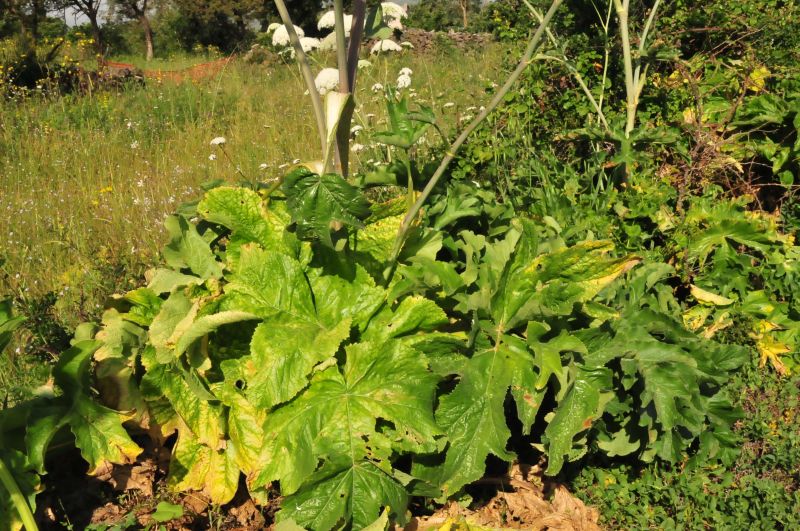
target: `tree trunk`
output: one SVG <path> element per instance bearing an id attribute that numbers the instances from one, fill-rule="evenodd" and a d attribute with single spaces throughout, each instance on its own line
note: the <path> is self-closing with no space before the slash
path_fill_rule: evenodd
<path id="1" fill-rule="evenodd" d="M 459 0 L 459 4 L 462 10 L 463 24 L 465 30 L 468 26 L 468 8 L 469 0 Z"/>
<path id="2" fill-rule="evenodd" d="M 103 55 L 104 53 L 104 49 L 102 35 L 97 17 L 97 13 L 87 13 L 87 17 L 89 20 L 95 42 L 95 47 L 98 54 Z"/>
<path id="3" fill-rule="evenodd" d="M 153 42 L 153 35 L 152 28 L 150 24 L 149 20 L 146 14 L 142 14 L 140 17 L 140 21 L 144 31 L 146 48 L 146 61 L 151 61 L 154 55 Z"/>

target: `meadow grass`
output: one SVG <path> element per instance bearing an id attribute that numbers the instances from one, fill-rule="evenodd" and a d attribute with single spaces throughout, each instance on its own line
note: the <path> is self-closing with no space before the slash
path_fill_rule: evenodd
<path id="1" fill-rule="evenodd" d="M 145 269 L 159 260 L 159 250 L 165 242 L 164 220 L 180 203 L 200 197 L 200 184 L 213 179 L 263 181 L 278 177 L 292 161 L 319 159 L 316 131 L 300 74 L 295 65 L 252 65 L 236 59 L 218 76 L 195 83 L 174 84 L 149 82 L 143 87 L 20 102 L 0 102 L 0 264 L 0 296 L 12 295 L 20 302 L 56 293 L 52 318 L 69 330 L 83 320 L 97 318 L 105 296 L 138 283 Z M 355 123 L 365 127 L 355 141 L 368 147 L 353 156 L 354 168 L 381 155 L 381 147 L 371 145 L 369 133 L 383 128 L 386 113 L 382 92 L 371 90 L 374 83 L 393 84 L 401 67 L 411 67 L 416 101 L 434 107 L 446 135 L 451 135 L 476 107 L 485 102 L 493 81 L 501 78 L 502 49 L 494 46 L 472 52 L 429 55 L 404 54 L 370 59 L 373 66 L 360 70 Z M 41 379 L 16 345 L 0 361 L 0 398 L 13 384 L 27 389 Z M 225 136 L 224 151 L 209 145 L 211 138 Z M 317 57 L 315 67 L 332 66 L 333 57 Z M 164 69 L 186 67 L 183 57 L 178 65 L 160 64 Z"/>

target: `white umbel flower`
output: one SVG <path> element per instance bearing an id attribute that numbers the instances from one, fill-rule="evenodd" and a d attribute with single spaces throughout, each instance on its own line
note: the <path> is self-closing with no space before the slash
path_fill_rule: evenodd
<path id="1" fill-rule="evenodd" d="M 339 73 L 338 69 L 332 68 L 325 68 L 315 77 L 315 85 L 318 91 L 322 96 L 329 92 L 337 89 L 339 82 Z"/>
<path id="2" fill-rule="evenodd" d="M 405 8 L 401 6 L 394 2 L 382 2 L 381 4 L 384 20 L 391 19 L 399 19 L 406 18 L 407 14 Z"/>
<path id="3" fill-rule="evenodd" d="M 412 69 L 411 69 L 408 67 L 404 67 L 399 71 L 399 75 L 404 75 L 411 76 L 413 73 Z"/>
<path id="4" fill-rule="evenodd" d="M 308 53 L 320 47 L 320 40 L 312 37 L 303 37 L 299 39 L 302 48 L 305 53 Z"/>
<path id="5" fill-rule="evenodd" d="M 404 27 L 403 24 L 400 19 L 391 19 L 387 22 L 387 26 L 391 29 L 394 30 L 402 31 Z"/>
<path id="6" fill-rule="evenodd" d="M 371 54 L 376 54 L 384 52 L 397 51 L 402 51 L 402 48 L 398 44 L 391 40 L 386 39 L 376 42 L 373 46 L 370 51 Z"/>
<path id="7" fill-rule="evenodd" d="M 288 32 L 285 25 L 280 25 L 274 32 L 272 38 L 272 42 L 273 46 L 286 46 L 290 45 L 290 40 Z M 304 31 L 299 26 L 294 26 L 295 31 L 300 39 L 305 36 Z"/>
<path id="8" fill-rule="evenodd" d="M 267 32 L 269 34 L 273 32 L 277 29 L 282 26 L 282 24 L 275 22 L 268 25 Z"/>
<path id="9" fill-rule="evenodd" d="M 409 49 L 414 49 L 414 45 L 410 42 L 406 41 L 404 41 L 400 43 L 401 47 Z"/>
<path id="10" fill-rule="evenodd" d="M 381 83 L 375 83 L 371 88 L 372 92 L 378 92 L 382 91 L 384 87 L 383 86 Z"/>
<path id="11" fill-rule="evenodd" d="M 410 75 L 401 73 L 398 77 L 396 83 L 398 89 L 402 89 L 407 88 L 411 86 L 411 79 Z"/>
<path id="12" fill-rule="evenodd" d="M 226 143 L 226 141 L 225 137 L 220 136 L 212 139 L 210 143 L 211 146 L 218 146 L 222 145 Z"/>
<path id="13" fill-rule="evenodd" d="M 372 63 L 366 59 L 362 59 L 358 61 L 357 67 L 359 70 L 371 67 Z"/>
<path id="14" fill-rule="evenodd" d="M 323 15 L 318 22 L 318 30 L 331 29 L 335 28 L 335 13 L 332 9 Z M 344 17 L 344 22 L 345 30 L 346 34 L 349 34 L 352 24 L 353 16 L 345 13 Z"/>

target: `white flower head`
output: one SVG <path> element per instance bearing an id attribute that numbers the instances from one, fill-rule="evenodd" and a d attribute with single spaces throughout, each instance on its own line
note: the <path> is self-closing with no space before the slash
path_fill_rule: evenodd
<path id="1" fill-rule="evenodd" d="M 401 19 L 407 17 L 406 9 L 398 4 L 394 2 L 382 2 L 381 4 L 384 20 L 391 19 Z"/>
<path id="2" fill-rule="evenodd" d="M 382 91 L 384 87 L 383 86 L 381 83 L 374 83 L 371 88 L 372 92 L 377 92 L 375 93 Z"/>
<path id="3" fill-rule="evenodd" d="M 399 71 L 399 75 L 406 75 L 411 76 L 413 73 L 412 69 L 408 68 L 409 67 L 404 67 Z"/>
<path id="4" fill-rule="evenodd" d="M 322 95 L 324 95 L 331 91 L 336 90 L 339 84 L 339 73 L 338 69 L 332 68 L 325 68 L 319 72 L 315 79 L 315 85 L 318 92 Z"/>
<path id="5" fill-rule="evenodd" d="M 280 23 L 275 22 L 268 25 L 267 32 L 268 34 L 273 32 L 283 25 Z"/>
<path id="6" fill-rule="evenodd" d="M 225 137 L 219 136 L 211 140 L 210 145 L 213 146 L 218 146 L 223 145 L 227 142 L 226 141 Z"/>
<path id="7" fill-rule="evenodd" d="M 356 125 L 352 127 L 350 133 L 354 136 L 356 136 L 359 132 L 363 130 L 363 127 L 360 125 Z"/>
<path id="8" fill-rule="evenodd" d="M 357 67 L 359 70 L 371 67 L 372 63 L 366 59 L 362 59 L 358 61 Z"/>
<path id="9" fill-rule="evenodd" d="M 370 51 L 371 54 L 375 54 L 383 52 L 396 51 L 402 51 L 402 48 L 398 44 L 393 41 L 388 39 L 384 39 L 379 41 L 374 44 Z"/>
<path id="10" fill-rule="evenodd" d="M 285 25 L 280 25 L 274 32 L 272 38 L 272 42 L 273 46 L 286 46 L 290 45 L 290 40 L 288 32 Z M 300 39 L 305 36 L 304 31 L 299 26 L 294 26 L 295 31 Z"/>
<path id="11" fill-rule="evenodd" d="M 323 15 L 318 22 L 318 30 L 331 29 L 335 28 L 335 13 L 332 9 Z M 345 13 L 344 17 L 344 21 L 345 33 L 349 34 L 352 24 L 353 16 Z"/>
<path id="12" fill-rule="evenodd" d="M 217 155 L 212 153 L 212 154 L 209 155 L 208 159 L 211 161 L 215 161 L 217 159 Z"/>
<path id="13" fill-rule="evenodd" d="M 312 37 L 302 37 L 299 39 L 302 48 L 305 53 L 308 53 L 320 47 L 320 40 Z"/>
<path id="14" fill-rule="evenodd" d="M 401 47 L 409 49 L 414 49 L 414 45 L 410 42 L 406 41 L 404 41 L 400 43 Z"/>
<path id="15" fill-rule="evenodd" d="M 451 108 L 455 106 L 455 103 L 451 102 L 446 102 L 442 107 L 446 109 Z"/>
<path id="16" fill-rule="evenodd" d="M 130 148 L 133 150 L 138 149 L 139 145 L 139 143 L 138 141 L 134 141 L 130 144 Z"/>
<path id="17" fill-rule="evenodd" d="M 266 163 L 263 163 L 259 165 L 259 170 L 265 170 L 270 166 Z"/>
<path id="18" fill-rule="evenodd" d="M 365 146 L 361 144 L 355 143 L 353 145 L 352 143 L 351 148 L 350 148 L 352 152 L 357 153 L 363 151 L 365 148 Z"/>
<path id="19" fill-rule="evenodd" d="M 410 75 L 404 74 L 400 74 L 397 79 L 396 83 L 398 89 L 402 89 L 407 88 L 411 86 L 411 79 Z"/>
<path id="20" fill-rule="evenodd" d="M 391 19 L 387 22 L 387 26 L 391 29 L 395 30 L 402 31 L 404 27 L 403 24 L 399 18 L 397 19 Z"/>

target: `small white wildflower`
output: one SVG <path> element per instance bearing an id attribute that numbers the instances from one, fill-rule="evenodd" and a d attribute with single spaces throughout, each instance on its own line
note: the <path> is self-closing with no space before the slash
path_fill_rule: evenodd
<path id="1" fill-rule="evenodd" d="M 357 153 L 363 151 L 365 148 L 365 146 L 361 144 L 355 143 L 353 145 L 352 143 L 351 148 L 350 148 L 352 152 Z"/>
<path id="2" fill-rule="evenodd" d="M 290 165 L 286 163 L 283 164 L 279 165 L 278 168 L 280 169 L 284 169 L 288 167 Z"/>
<path id="3" fill-rule="evenodd" d="M 408 68 L 409 67 L 404 67 L 399 71 L 399 75 L 406 75 L 411 76 L 413 73 L 412 69 Z"/>
<path id="4" fill-rule="evenodd" d="M 413 49 L 415 48 L 413 44 L 411 42 L 407 41 L 404 41 L 400 43 L 400 45 L 401 47 L 409 49 Z"/>
<path id="5" fill-rule="evenodd" d="M 259 165 L 259 170 L 266 170 L 268 168 L 268 164 L 264 163 L 263 163 Z"/>
<path id="6" fill-rule="evenodd" d="M 216 154 L 213 154 L 213 153 L 209 155 L 208 159 L 211 161 L 215 161 L 217 158 Z"/>
<path id="7" fill-rule="evenodd" d="M 268 25 L 267 32 L 268 34 L 273 32 L 283 25 L 280 23 L 275 22 Z"/>
<path id="8" fill-rule="evenodd" d="M 350 133 L 354 136 L 356 136 L 359 132 L 363 130 L 363 126 L 359 125 L 356 125 L 352 127 Z"/>
<path id="9" fill-rule="evenodd" d="M 397 88 L 399 89 L 403 89 L 411 86 L 411 78 L 409 75 L 405 74 L 401 74 L 397 79 Z"/>
<path id="10" fill-rule="evenodd" d="M 131 121 L 127 121 L 126 125 L 127 129 L 131 129 L 133 127 L 133 123 Z"/>
<path id="11" fill-rule="evenodd" d="M 375 83 L 371 88 L 372 92 L 378 92 L 382 91 L 384 87 L 383 86 L 381 83 Z"/>
<path id="12" fill-rule="evenodd" d="M 359 70 L 371 67 L 372 63 L 368 60 L 364 59 L 362 59 L 358 61 L 357 67 Z"/>
<path id="13" fill-rule="evenodd" d="M 315 79 L 315 85 L 318 92 L 322 95 L 324 95 L 331 91 L 336 90 L 339 84 L 339 73 L 338 69 L 332 68 L 325 68 L 319 72 Z"/>
<path id="14" fill-rule="evenodd" d="M 139 145 L 139 143 L 138 141 L 133 141 L 130 145 L 130 147 L 133 151 L 134 150 L 138 149 Z"/>
<path id="15" fill-rule="evenodd" d="M 471 112 L 477 110 L 477 107 L 473 106 L 470 106 L 465 109 L 466 112 Z"/>
<path id="16" fill-rule="evenodd" d="M 444 109 L 451 108 L 455 106 L 455 103 L 451 102 L 446 102 L 443 106 Z"/>
<path id="17" fill-rule="evenodd" d="M 378 41 L 374 44 L 370 51 L 371 54 L 375 54 L 383 52 L 396 51 L 402 51 L 402 48 L 398 44 L 391 40 L 386 39 Z"/>
<path id="18" fill-rule="evenodd" d="M 225 138 L 220 136 L 221 137 L 216 137 L 211 140 L 210 145 L 213 146 L 217 146 L 222 145 L 226 143 L 226 139 Z"/>
<path id="19" fill-rule="evenodd" d="M 136 183 L 137 187 L 141 188 L 144 187 L 144 183 L 145 184 L 143 179 L 139 179 Z"/>
<path id="20" fill-rule="evenodd" d="M 296 164 L 300 163 L 300 159 L 298 158 L 299 159 L 294 159 L 292 162 L 292 164 Z"/>
<path id="21" fill-rule="evenodd" d="M 290 44 L 290 40 L 288 31 L 285 25 L 280 25 L 274 32 L 272 38 L 272 42 L 273 46 L 287 46 Z M 300 39 L 305 36 L 304 31 L 299 26 L 294 26 L 295 31 Z"/>

